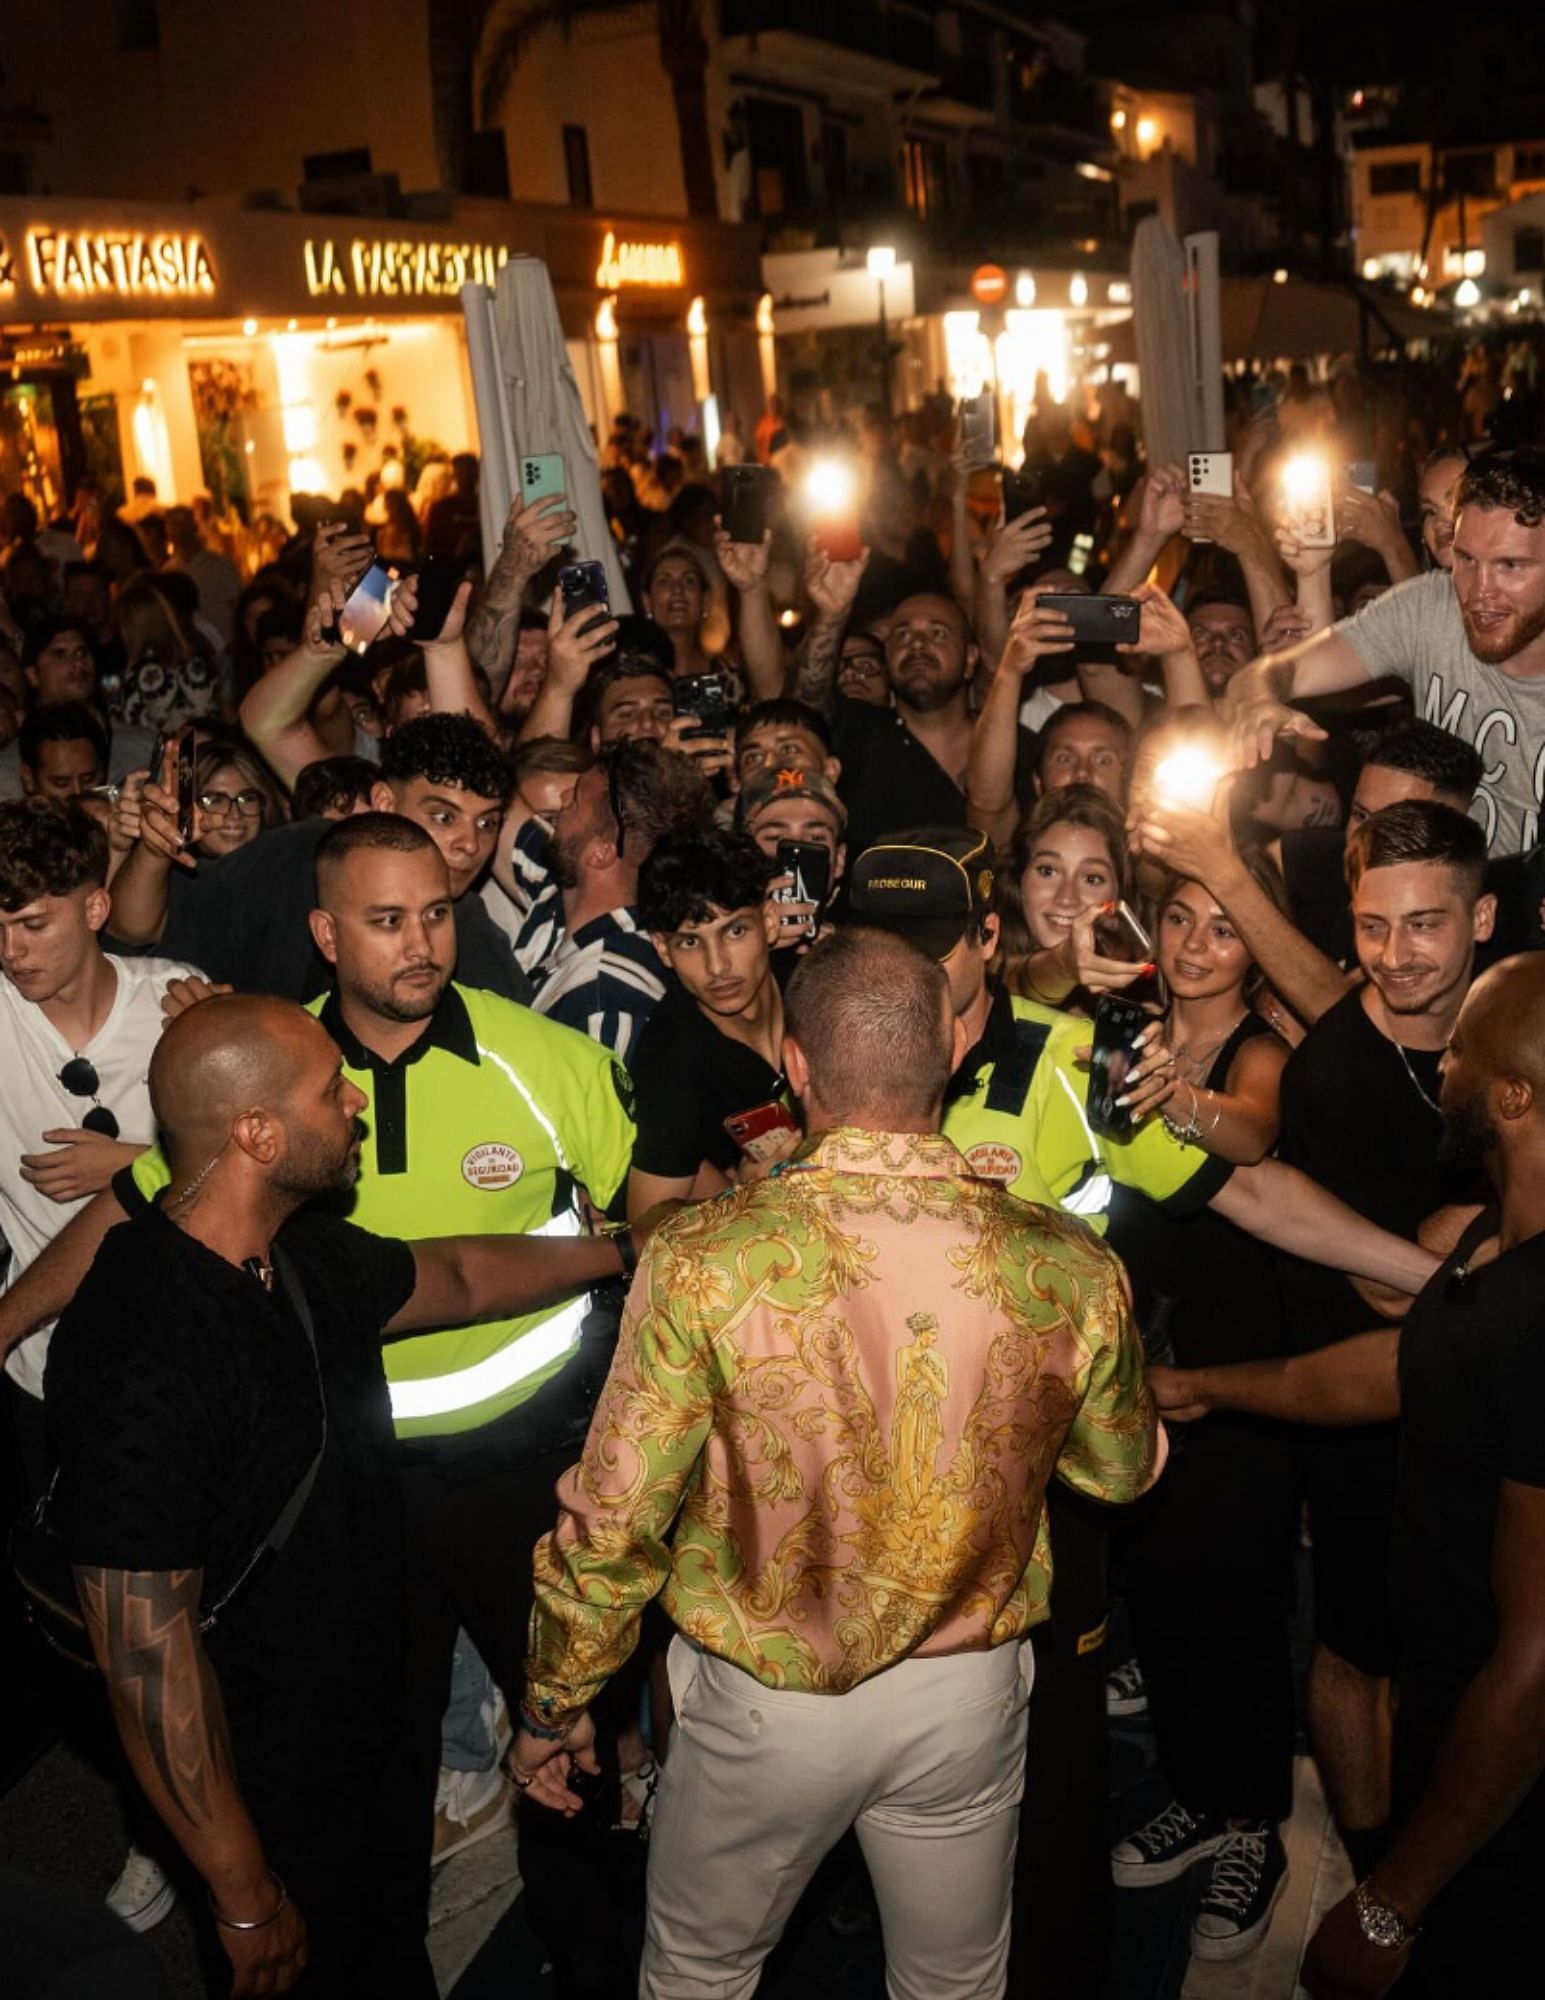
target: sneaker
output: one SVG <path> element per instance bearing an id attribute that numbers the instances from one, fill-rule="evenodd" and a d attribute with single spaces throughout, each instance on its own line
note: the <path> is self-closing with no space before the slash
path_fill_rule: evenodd
<path id="1" fill-rule="evenodd" d="M 1217 1848 L 1191 1932 L 1193 1956 L 1208 1961 L 1227 1961 L 1247 1954 L 1260 1943 L 1269 1928 L 1274 1907 L 1287 1882 L 1287 1860 L 1279 1829 L 1266 1820 L 1227 1831 Z"/>
<path id="2" fill-rule="evenodd" d="M 1147 1708 L 1145 1683 L 1140 1663 L 1134 1658 L 1122 1663 L 1106 1676 L 1106 1709 L 1108 1715 L 1117 1717 L 1128 1716 L 1145 1712 Z"/>
<path id="3" fill-rule="evenodd" d="M 170 1912 L 177 1899 L 175 1889 L 158 1863 L 147 1854 L 131 1846 L 127 1854 L 121 1873 L 105 1899 L 106 1907 L 135 1933 L 145 1933 L 161 1923 Z"/>
<path id="4" fill-rule="evenodd" d="M 510 1786 L 499 1766 L 488 1772 L 457 1772 L 441 1769 L 437 1792 L 432 1859 L 433 1866 L 510 1826 L 512 1819 L 512 1798 Z"/>
<path id="5" fill-rule="evenodd" d="M 1128 1888 L 1154 1887 L 1175 1879 L 1198 1861 L 1216 1852 L 1226 1836 L 1211 1820 L 1194 1818 L 1177 1800 L 1111 1849 L 1112 1875 L 1116 1885 Z"/>

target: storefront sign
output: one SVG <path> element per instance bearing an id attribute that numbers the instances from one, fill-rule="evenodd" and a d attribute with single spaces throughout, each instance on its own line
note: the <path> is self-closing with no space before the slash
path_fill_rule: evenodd
<path id="1" fill-rule="evenodd" d="M 773 299 L 775 331 L 781 336 L 852 326 L 875 325 L 879 312 L 880 284 L 863 265 L 844 264 L 836 248 L 769 254 L 762 258 L 763 282 Z M 884 281 L 885 307 L 891 322 L 898 323 L 915 315 L 915 269 L 911 261 L 899 261 Z"/>
<path id="2" fill-rule="evenodd" d="M 35 227 L 25 231 L 25 253 L 32 286 L 39 295 L 68 299 L 210 298 L 216 290 L 215 271 L 203 239 L 196 234 L 69 230 Z"/>
<path id="3" fill-rule="evenodd" d="M 510 254 L 504 245 L 413 240 L 355 238 L 342 248 L 331 239 L 307 239 L 304 245 L 305 278 L 309 295 L 348 299 L 457 297 L 466 282 L 493 285 Z"/>
<path id="4" fill-rule="evenodd" d="M 685 262 L 680 242 L 618 242 L 614 231 L 607 230 L 596 273 L 596 285 L 604 291 L 613 291 L 626 287 L 681 288 L 686 284 Z"/>

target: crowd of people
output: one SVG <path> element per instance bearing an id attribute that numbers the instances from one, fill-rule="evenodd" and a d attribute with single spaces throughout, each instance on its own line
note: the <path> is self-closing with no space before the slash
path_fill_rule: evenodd
<path id="1" fill-rule="evenodd" d="M 1196 1875 L 1191 1951 L 1226 1962 L 1260 1946 L 1286 1882 L 1295 1749 L 1294 1602 L 1309 1594 L 1308 1741 L 1357 1886 L 1318 1923 L 1300 1975 L 1314 1996 L 1448 1996 L 1528 1978 L 1530 1884 L 1545 1856 L 1545 1364 L 1525 1304 L 1545 1225 L 1545 611 L 1545 451 L 1476 434 L 1508 414 L 1467 361 L 1447 434 L 1355 368 L 1232 385 L 1228 492 L 1143 458 L 1138 408 L 1036 406 L 1018 480 L 970 463 L 948 401 L 822 436 L 774 403 L 752 433 L 663 451 L 627 416 L 561 493 L 513 504 L 498 549 L 479 549 L 475 459 L 421 513 L 402 493 L 297 504 L 295 531 L 249 576 L 216 546 L 207 510 L 135 502 L 48 524 L 12 495 L 0 583 L 0 1220 L 8 1248 L 0 1343 L 31 1534 L 69 1562 L 101 1684 L 68 1703 L 84 1731 L 104 1689 L 133 1845 L 108 1905 L 137 1932 L 196 1890 L 212 1992 L 432 1995 L 425 1939 L 432 1865 L 516 1816 L 528 1910 L 564 1997 L 747 1995 L 820 1861 L 857 1833 L 832 1922 L 882 1929 L 891 1992 L 917 2000 L 1105 1991 L 1112 1896 Z M 1108 1718 L 1147 1708 L 1167 1799 L 1110 1844 Z M 566 604 L 580 481 L 597 482 L 634 605 Z M 352 593 L 378 554 L 400 573 L 379 637 L 346 646 Z M 765 531 L 732 540 L 725 482 L 751 469 Z M 425 630 L 426 553 L 465 575 Z M 1329 529 L 1294 506 L 1306 459 L 1333 496 Z M 641 1972 L 622 1848 L 648 1867 Z"/>

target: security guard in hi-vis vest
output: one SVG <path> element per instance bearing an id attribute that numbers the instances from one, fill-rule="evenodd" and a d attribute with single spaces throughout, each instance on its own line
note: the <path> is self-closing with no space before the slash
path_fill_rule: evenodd
<path id="1" fill-rule="evenodd" d="M 943 1129 L 980 1176 L 1002 1182 L 1023 1199 L 1062 1207 L 1102 1232 L 1114 1182 L 1135 1186 L 1166 1205 L 1201 1206 L 1229 1179 L 1230 1167 L 1175 1139 L 1156 1119 L 1119 1144 L 1094 1133 L 1087 1121 L 1088 1072 L 1075 1055 L 1090 1042 L 1091 1022 L 992 987 L 987 968 L 997 948 L 1000 921 L 993 911 L 995 869 L 990 842 L 975 830 L 939 827 L 899 833 L 865 851 L 852 870 L 850 920 L 896 930 L 942 961 L 969 1043 L 946 1098 Z M 1108 1938 L 1111 1884 L 1106 1806 L 1106 1534 L 1093 1511 L 1054 1481 L 1046 1497 L 1056 1565 L 1050 1620 L 1034 1630 L 1035 1671 L 1029 1735 L 1031 1763 L 1021 1810 L 1009 1992 L 1070 1994 L 1097 1991 Z"/>
<path id="2" fill-rule="evenodd" d="M 318 848 L 313 937 L 335 971 L 334 991 L 311 1005 L 343 1051 L 345 1075 L 368 1097 L 359 1177 L 342 1210 L 358 1225 L 389 1236 L 577 1232 L 586 1227 L 583 1198 L 604 1215 L 624 1188 L 635 1137 L 627 1072 L 604 1047 L 503 997 L 453 983 L 455 935 L 446 865 L 428 834 L 400 817 L 373 814 L 342 821 Z M 408 1533 L 408 1674 L 428 1845 L 455 1634 L 464 1625 L 515 1710 L 521 1694 L 535 1542 L 551 1525 L 554 1482 L 576 1457 L 610 1359 L 616 1308 L 557 1292 L 546 1311 L 410 1336 L 384 1349 L 394 1420 L 401 1444 Z M 132 1168 L 142 1196 L 167 1183 L 165 1163 L 152 1151 Z M 618 1234 L 619 1277 L 631 1272 L 632 1241 Z"/>

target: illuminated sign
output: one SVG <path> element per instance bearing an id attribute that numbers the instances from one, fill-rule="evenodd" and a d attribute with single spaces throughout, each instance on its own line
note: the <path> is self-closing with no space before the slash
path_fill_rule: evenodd
<path id="1" fill-rule="evenodd" d="M 9 298 L 15 293 L 16 285 L 14 263 L 8 246 L 3 236 L 0 236 L 0 298 Z"/>
<path id="2" fill-rule="evenodd" d="M 332 239 L 307 240 L 304 245 L 305 277 L 309 295 L 369 298 L 457 297 L 464 283 L 493 284 L 510 253 L 503 245 L 354 238 L 341 252 Z"/>
<path id="3" fill-rule="evenodd" d="M 629 286 L 664 288 L 679 288 L 685 286 L 686 278 L 683 251 L 679 242 L 618 242 L 614 231 L 607 230 L 596 275 L 596 285 L 603 290 L 612 291 Z"/>
<path id="4" fill-rule="evenodd" d="M 198 234 L 57 230 L 38 227 L 25 232 L 25 255 L 34 290 L 80 300 L 112 295 L 126 299 L 168 297 L 203 298 L 214 295 L 216 277 L 206 245 Z"/>

